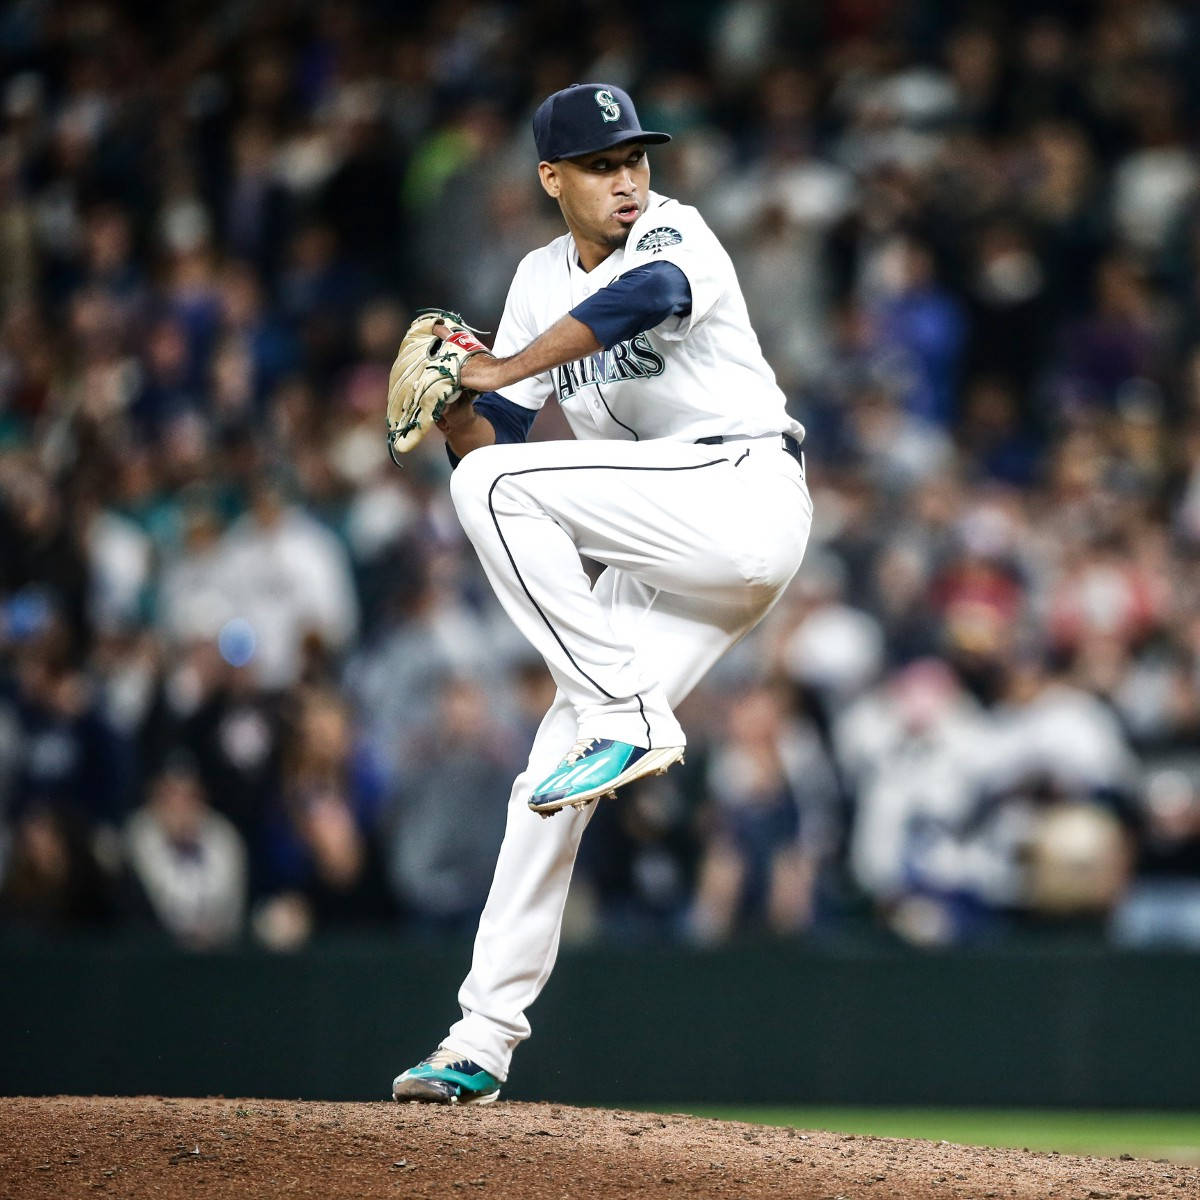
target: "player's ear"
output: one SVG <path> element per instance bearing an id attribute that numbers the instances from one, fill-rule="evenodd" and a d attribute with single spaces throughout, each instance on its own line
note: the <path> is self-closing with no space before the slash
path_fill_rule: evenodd
<path id="1" fill-rule="evenodd" d="M 553 198 L 558 199 L 561 191 L 561 177 L 558 171 L 556 162 L 541 161 L 538 166 L 540 182 L 547 194 Z"/>

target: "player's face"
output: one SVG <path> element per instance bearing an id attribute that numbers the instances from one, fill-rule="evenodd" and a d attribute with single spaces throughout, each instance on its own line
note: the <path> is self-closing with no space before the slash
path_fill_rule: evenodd
<path id="1" fill-rule="evenodd" d="M 644 144 L 629 143 L 579 157 L 538 165 L 544 189 L 558 201 L 566 223 L 574 238 L 585 268 L 591 270 L 614 251 L 624 245 L 632 226 L 645 210 L 648 196 L 650 172 Z"/>

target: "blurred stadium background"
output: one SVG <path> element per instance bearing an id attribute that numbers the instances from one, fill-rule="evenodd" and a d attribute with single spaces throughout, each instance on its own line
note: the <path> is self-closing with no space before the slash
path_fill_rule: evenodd
<path id="1" fill-rule="evenodd" d="M 384 453 L 382 403 L 388 366 L 411 309 L 439 302 L 494 330 L 514 263 L 560 228 L 536 183 L 528 120 L 539 97 L 578 78 L 630 87 L 646 124 L 679 135 L 653 157 L 654 187 L 699 205 L 734 256 L 758 333 L 808 437 L 817 520 L 805 567 L 775 612 L 687 702 L 688 766 L 601 807 L 586 840 L 566 925 L 564 961 L 534 1019 L 547 1032 L 518 1058 L 519 1091 L 587 1100 L 674 1100 L 681 1086 L 615 1070 L 594 1096 L 579 1096 L 553 1055 L 655 1054 L 668 1076 L 692 1029 L 739 1034 L 710 1045 L 786 1066 L 792 1102 L 1200 1105 L 1194 995 L 1200 971 L 1200 193 L 1200 15 L 1184 1 L 680 0 L 658 4 L 279 2 L 24 0 L 0 12 L 0 946 L 3 1090 L 162 1090 L 371 1095 L 445 1027 L 502 828 L 504 801 L 552 687 L 495 604 L 447 501 L 448 464 L 436 437 L 399 473 Z M 694 1102 L 757 1097 L 746 1065 L 682 1073 Z M 547 410 L 533 436 L 562 437 L 562 419 Z"/>

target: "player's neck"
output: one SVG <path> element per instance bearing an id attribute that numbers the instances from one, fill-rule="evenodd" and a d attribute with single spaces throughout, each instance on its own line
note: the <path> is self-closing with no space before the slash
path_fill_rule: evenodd
<path id="1" fill-rule="evenodd" d="M 591 273 L 615 253 L 615 248 L 609 247 L 603 253 L 599 253 L 592 249 L 582 246 L 576 240 L 577 262 L 585 273 Z"/>
<path id="2" fill-rule="evenodd" d="M 618 244 L 592 241 L 581 235 L 581 233 L 568 225 L 575 246 L 578 263 L 585 272 L 589 273 L 597 268 L 618 250 L 623 248 L 624 243 Z"/>

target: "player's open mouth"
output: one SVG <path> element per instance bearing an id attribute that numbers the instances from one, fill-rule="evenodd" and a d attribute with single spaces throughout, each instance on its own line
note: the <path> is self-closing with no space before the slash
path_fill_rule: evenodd
<path id="1" fill-rule="evenodd" d="M 631 203 L 623 206 L 617 210 L 614 214 L 619 221 L 625 224 L 631 225 L 637 220 L 640 215 L 640 208 L 635 204 Z"/>

